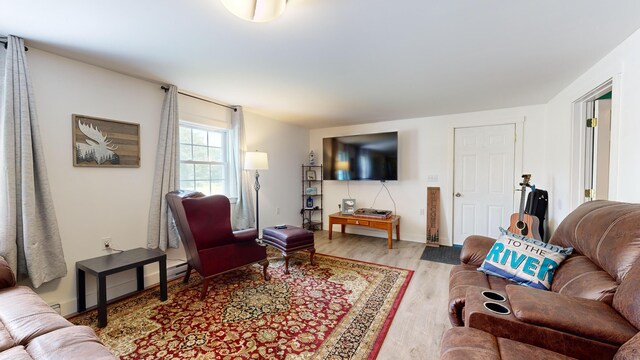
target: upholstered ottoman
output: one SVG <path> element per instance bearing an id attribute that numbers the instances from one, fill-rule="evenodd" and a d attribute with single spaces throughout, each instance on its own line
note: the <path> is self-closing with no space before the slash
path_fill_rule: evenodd
<path id="1" fill-rule="evenodd" d="M 285 258 L 285 274 L 289 274 L 288 265 L 290 254 L 297 251 L 306 250 L 310 252 L 310 261 L 313 266 L 313 258 L 315 253 L 314 240 L 314 235 L 312 231 L 307 230 L 293 226 L 287 225 L 287 227 L 283 229 L 278 229 L 274 227 L 268 227 L 263 230 L 263 242 L 279 250 Z"/>

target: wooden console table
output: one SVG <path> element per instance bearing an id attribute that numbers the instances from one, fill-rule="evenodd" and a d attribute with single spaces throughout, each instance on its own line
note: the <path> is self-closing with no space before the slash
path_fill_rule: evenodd
<path id="1" fill-rule="evenodd" d="M 333 225 L 341 225 L 341 233 L 345 233 L 345 229 L 346 225 L 353 225 L 365 227 L 382 230 L 386 230 L 388 235 L 388 248 L 392 250 L 392 237 L 394 226 L 396 231 L 397 240 L 400 240 L 400 216 L 395 215 L 385 219 L 379 219 L 362 217 L 358 217 L 350 215 L 344 215 L 339 212 L 329 215 L 329 240 L 332 240 L 332 231 Z"/>

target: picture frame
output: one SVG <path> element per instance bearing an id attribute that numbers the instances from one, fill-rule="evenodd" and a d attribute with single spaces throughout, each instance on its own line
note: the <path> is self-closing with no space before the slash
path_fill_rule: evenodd
<path id="1" fill-rule="evenodd" d="M 314 170 L 307 170 L 306 173 L 306 179 L 312 181 L 316 180 L 316 171 Z"/>
<path id="2" fill-rule="evenodd" d="M 83 115 L 72 114 L 72 129 L 73 167 L 104 167 L 133 168 L 140 167 L 140 125 L 138 124 Z"/>
<path id="3" fill-rule="evenodd" d="M 342 199 L 342 214 L 345 215 L 352 215 L 355 213 L 356 207 L 356 200 L 354 199 Z"/>
<path id="4" fill-rule="evenodd" d="M 307 187 L 305 190 L 305 195 L 318 195 L 317 188 L 318 187 Z"/>

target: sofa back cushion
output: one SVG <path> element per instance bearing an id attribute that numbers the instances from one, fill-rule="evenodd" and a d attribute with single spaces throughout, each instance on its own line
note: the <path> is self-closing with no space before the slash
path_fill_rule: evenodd
<path id="1" fill-rule="evenodd" d="M 632 268 L 619 286 L 613 298 L 613 307 L 635 327 L 640 330 L 640 261 L 638 261 Z"/>
<path id="2" fill-rule="evenodd" d="M 606 271 L 618 284 L 622 281 L 634 262 L 640 257 L 640 208 L 640 204 L 633 204 L 602 200 L 588 202 L 579 206 L 565 218 L 554 233 L 549 242 L 564 247 L 573 247 L 577 252 L 586 256 L 599 267 Z"/>
<path id="3" fill-rule="evenodd" d="M 0 255 L 0 289 L 15 286 L 15 278 L 13 273 L 9 265 L 4 258 Z"/>
<path id="4" fill-rule="evenodd" d="M 621 346 L 615 355 L 613 360 L 636 360 L 640 358 L 640 332 L 631 339 Z"/>
<path id="5" fill-rule="evenodd" d="M 606 272 L 600 268 L 587 257 L 583 255 L 573 255 L 562 262 L 554 275 L 554 280 L 551 286 L 551 290 L 560 294 L 601 301 L 611 306 L 613 297 L 619 284 Z"/>

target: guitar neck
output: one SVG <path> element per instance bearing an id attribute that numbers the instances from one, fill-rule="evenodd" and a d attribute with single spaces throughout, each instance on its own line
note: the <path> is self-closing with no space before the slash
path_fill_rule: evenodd
<path id="1" fill-rule="evenodd" d="M 519 221 L 522 221 L 524 212 L 525 202 L 526 189 L 526 185 L 523 185 L 521 189 L 521 195 L 519 211 L 518 218 Z"/>

